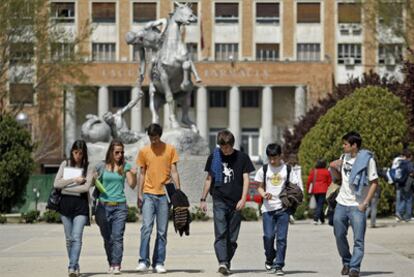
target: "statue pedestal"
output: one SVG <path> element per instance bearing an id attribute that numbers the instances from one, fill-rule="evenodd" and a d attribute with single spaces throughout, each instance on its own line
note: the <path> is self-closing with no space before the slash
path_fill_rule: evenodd
<path id="1" fill-rule="evenodd" d="M 167 143 L 175 146 L 179 155 L 178 169 L 183 192 L 188 196 L 191 204 L 198 204 L 206 175 L 204 169 L 209 153 L 207 142 L 199 135 L 188 129 L 178 128 L 164 131 L 161 140 Z M 96 143 L 88 143 L 89 160 L 92 167 L 100 161 L 105 160 L 106 152 L 109 146 L 108 142 L 98 142 Z M 139 150 L 150 143 L 148 137 L 146 136 L 135 144 L 125 144 L 125 158 L 134 168 L 136 165 L 136 158 Z M 133 190 L 125 183 L 125 191 L 128 205 L 133 206 L 137 206 L 137 187 Z"/>

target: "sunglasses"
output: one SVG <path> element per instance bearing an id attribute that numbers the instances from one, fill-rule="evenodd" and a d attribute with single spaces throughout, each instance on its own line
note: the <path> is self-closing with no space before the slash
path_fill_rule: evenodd
<path id="1" fill-rule="evenodd" d="M 124 151 L 114 151 L 115 156 L 116 155 L 120 155 L 118 154 L 124 155 Z"/>

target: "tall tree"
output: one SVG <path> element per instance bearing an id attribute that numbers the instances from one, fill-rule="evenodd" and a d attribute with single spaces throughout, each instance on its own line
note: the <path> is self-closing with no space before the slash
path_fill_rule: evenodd
<path id="1" fill-rule="evenodd" d="M 0 115 L 8 114 L 13 117 L 29 104 L 35 127 L 33 131 L 34 139 L 40 147 L 38 149 L 43 153 L 56 150 L 59 145 L 59 135 L 48 133 L 39 129 L 43 125 L 50 126 L 56 119 L 56 114 L 62 112 L 62 105 L 58 105 L 64 86 L 72 81 L 82 84 L 86 79 L 86 75 L 82 71 L 84 53 L 80 51 L 80 46 L 90 35 L 89 22 L 81 22 L 79 29 L 75 23 L 75 3 L 53 2 L 46 0 L 1 0 L 0 5 Z"/>

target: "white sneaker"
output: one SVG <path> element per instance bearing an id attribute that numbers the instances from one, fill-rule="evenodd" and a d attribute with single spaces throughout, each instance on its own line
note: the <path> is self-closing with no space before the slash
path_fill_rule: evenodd
<path id="1" fill-rule="evenodd" d="M 114 266 L 113 269 L 113 273 L 114 275 L 118 275 L 121 274 L 121 270 L 120 266 Z"/>
<path id="2" fill-rule="evenodd" d="M 149 265 L 148 267 L 145 263 L 141 262 L 141 264 L 140 262 L 136 268 L 137 271 L 140 272 L 145 272 L 149 270 Z"/>
<path id="3" fill-rule="evenodd" d="M 159 274 L 165 273 L 167 272 L 166 268 L 162 265 L 156 265 L 155 270 L 156 273 L 161 273 Z"/>
<path id="4" fill-rule="evenodd" d="M 109 274 L 113 274 L 114 268 L 115 267 L 110 266 L 107 272 Z"/>

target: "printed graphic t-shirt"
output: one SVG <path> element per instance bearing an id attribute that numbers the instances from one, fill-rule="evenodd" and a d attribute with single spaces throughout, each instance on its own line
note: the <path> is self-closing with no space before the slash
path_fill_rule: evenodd
<path id="1" fill-rule="evenodd" d="M 261 209 L 262 213 L 277 210 L 283 208 L 283 206 L 279 196 L 281 192 L 285 187 L 287 176 L 287 167 L 284 163 L 277 167 L 268 164 L 268 167 L 266 173 L 266 192 L 271 193 L 272 198 L 268 200 L 264 199 Z M 299 184 L 299 179 L 294 170 L 290 170 L 289 181 L 293 184 Z M 258 170 L 255 177 L 255 181 L 262 183 L 264 182 L 264 176 L 263 167 Z"/>
<path id="2" fill-rule="evenodd" d="M 349 180 L 352 168 L 355 162 L 356 158 L 357 157 L 353 157 L 349 154 L 345 154 L 344 158 L 341 172 L 342 178 L 342 184 L 338 195 L 336 201 L 340 204 L 346 206 L 357 206 L 363 202 L 369 190 L 369 186 L 365 186 L 362 191 L 361 196 L 357 197 L 355 193 L 355 187 L 349 184 Z M 372 157 L 369 161 L 368 166 L 367 177 L 369 181 L 374 181 L 372 180 L 378 179 L 377 169 L 376 168 L 376 163 Z"/>
<path id="3" fill-rule="evenodd" d="M 243 174 L 253 172 L 255 169 L 248 155 L 235 149 L 231 155 L 223 155 L 221 151 L 220 151 L 222 162 L 223 174 L 223 178 L 221 186 L 215 186 L 214 176 L 211 185 L 213 199 L 218 199 L 224 202 L 228 205 L 234 207 L 236 206 L 237 202 L 241 199 L 243 190 Z M 211 172 L 211 166 L 213 155 L 212 153 L 206 162 L 205 171 Z"/>
<path id="4" fill-rule="evenodd" d="M 158 146 L 149 145 L 145 147 L 139 152 L 137 160 L 137 165 L 146 169 L 143 192 L 148 194 L 163 195 L 165 194 L 164 185 L 170 181 L 171 175 L 171 165 L 179 161 L 178 155 L 174 146 L 164 143 L 163 143 Z"/>

